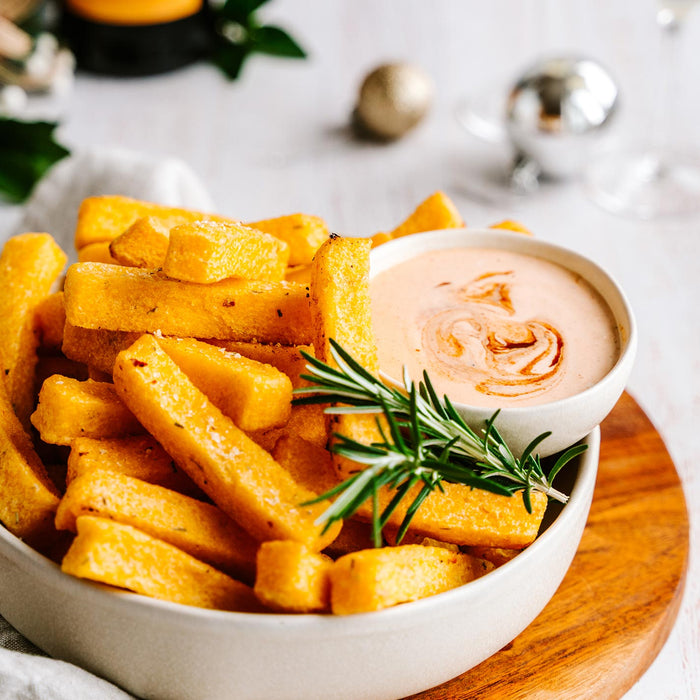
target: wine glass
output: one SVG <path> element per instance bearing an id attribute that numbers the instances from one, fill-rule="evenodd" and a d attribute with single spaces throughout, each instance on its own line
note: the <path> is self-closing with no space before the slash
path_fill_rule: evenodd
<path id="1" fill-rule="evenodd" d="M 700 211 L 700 159 L 689 153 L 672 149 L 668 138 L 673 132 L 673 116 L 679 106 L 673 102 L 672 79 L 677 67 L 677 53 L 679 49 L 679 36 L 689 12 L 698 4 L 698 0 L 658 0 L 656 21 L 661 33 L 660 82 L 657 93 L 653 141 L 643 150 L 622 150 L 611 152 L 592 163 L 586 174 L 586 183 L 589 194 L 601 206 L 613 212 L 642 219 L 654 219 L 662 217 L 689 215 Z"/>

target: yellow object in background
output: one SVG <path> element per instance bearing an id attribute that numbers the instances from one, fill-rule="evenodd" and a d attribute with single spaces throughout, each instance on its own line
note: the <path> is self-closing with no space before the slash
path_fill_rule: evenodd
<path id="1" fill-rule="evenodd" d="M 150 25 L 170 22 L 182 19 L 193 15 L 202 9 L 202 0 L 66 0 L 66 6 L 72 12 L 86 19 L 106 24 L 131 25 Z"/>

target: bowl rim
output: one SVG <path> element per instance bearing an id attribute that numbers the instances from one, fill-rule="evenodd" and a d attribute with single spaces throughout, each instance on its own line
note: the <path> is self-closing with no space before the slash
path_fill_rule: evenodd
<path id="1" fill-rule="evenodd" d="M 512 572 L 517 567 L 523 567 L 562 530 L 579 515 L 580 508 L 589 508 L 588 492 L 593 493 L 599 460 L 600 428 L 596 427 L 580 441 L 589 446 L 577 459 L 578 472 L 571 490 L 569 501 L 546 530 L 518 556 L 480 578 L 453 589 L 411 602 L 376 611 L 349 615 L 315 614 L 255 613 L 212 610 L 151 598 L 140 594 L 77 578 L 62 572 L 59 565 L 33 549 L 0 524 L 0 558 L 5 557 L 29 575 L 36 575 L 44 586 L 59 589 L 67 595 L 80 598 L 84 606 L 96 601 L 101 608 L 110 608 L 117 614 L 127 608 L 131 616 L 150 616 L 156 613 L 171 613 L 171 619 L 181 625 L 196 628 L 206 625 L 216 630 L 237 627 L 243 630 L 250 628 L 258 629 L 303 631 L 309 628 L 329 634 L 345 636 L 365 635 L 384 628 L 388 622 L 394 627 L 410 626 L 425 615 L 448 614 L 455 602 L 478 594 L 480 590 Z"/>
<path id="2" fill-rule="evenodd" d="M 524 406 L 506 406 L 499 409 L 499 414 L 516 416 L 539 411 L 564 411 L 577 402 L 585 401 L 594 393 L 616 382 L 618 374 L 632 364 L 638 345 L 638 328 L 635 315 L 625 291 L 607 269 L 586 256 L 565 246 L 535 238 L 527 234 L 501 229 L 465 227 L 428 231 L 393 239 L 373 249 L 370 255 L 370 279 L 394 265 L 388 264 L 378 271 L 372 269 L 372 261 L 386 257 L 397 250 L 403 252 L 396 264 L 412 259 L 426 251 L 465 247 L 464 242 L 475 242 L 467 247 L 489 248 L 488 242 L 494 241 L 493 248 L 539 257 L 555 263 L 576 274 L 583 276 L 581 272 L 560 259 L 564 257 L 583 267 L 588 267 L 601 277 L 616 296 L 625 318 L 621 318 L 612 307 L 606 294 L 586 277 L 586 281 L 602 296 L 612 315 L 619 331 L 624 328 L 627 336 L 620 338 L 621 347 L 618 359 L 610 370 L 593 385 L 575 394 L 552 401 Z M 456 401 L 451 401 L 456 408 L 491 416 L 494 412 L 493 408 Z M 405 388 L 402 382 L 380 370 L 382 379 L 398 387 Z M 416 252 L 406 255 L 404 247 L 417 248 Z M 537 251 L 546 252 L 546 256 L 537 255 Z"/>

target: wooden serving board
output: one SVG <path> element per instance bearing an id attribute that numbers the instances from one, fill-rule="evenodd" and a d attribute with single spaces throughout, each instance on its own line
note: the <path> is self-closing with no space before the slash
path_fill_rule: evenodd
<path id="1" fill-rule="evenodd" d="M 670 633 L 679 609 L 685 579 L 689 547 L 689 525 L 684 495 L 676 469 L 657 431 L 635 401 L 625 393 L 601 427 L 602 437 L 599 471 L 591 510 L 579 549 L 566 576 L 554 597 L 536 620 L 508 646 L 470 671 L 440 686 L 412 697 L 421 700 L 499 699 L 504 700 L 620 698 L 651 664 Z"/>

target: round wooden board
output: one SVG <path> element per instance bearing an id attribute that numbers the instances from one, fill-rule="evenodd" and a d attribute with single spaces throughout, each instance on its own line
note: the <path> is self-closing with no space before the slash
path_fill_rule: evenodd
<path id="1" fill-rule="evenodd" d="M 685 579 L 689 546 L 689 525 L 684 495 L 676 469 L 659 434 L 634 399 L 625 393 L 601 427 L 602 437 L 599 471 L 591 510 L 578 552 L 560 588 L 539 617 L 507 647 L 468 672 L 440 686 L 412 697 L 419 700 L 502 699 L 619 698 L 631 687 L 652 662 L 670 633 L 678 612 Z"/>

